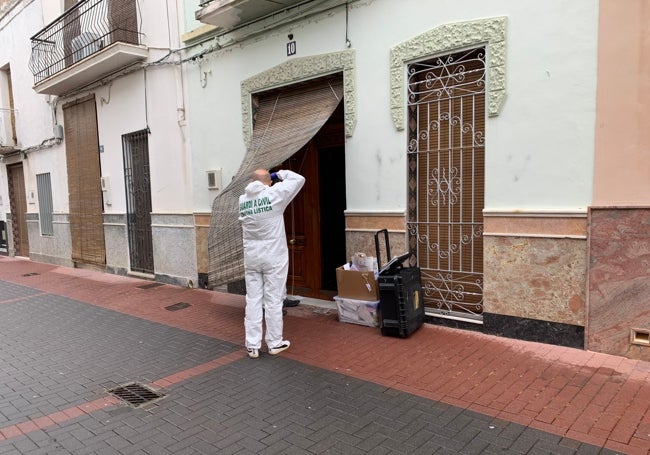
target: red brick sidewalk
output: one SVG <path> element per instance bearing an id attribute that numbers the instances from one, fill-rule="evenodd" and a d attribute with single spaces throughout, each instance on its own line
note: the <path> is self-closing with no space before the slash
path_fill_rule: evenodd
<path id="1" fill-rule="evenodd" d="M 377 329 L 337 322 L 336 312 L 301 305 L 290 309 L 285 321 L 285 336 L 292 341 L 292 348 L 281 355 L 301 362 L 531 427 L 628 454 L 650 454 L 650 363 L 568 348 L 488 336 L 477 333 L 426 325 L 407 339 L 382 337 Z M 0 280 L 21 284 L 120 312 L 236 343 L 243 343 L 243 296 L 165 285 L 143 289 L 150 282 L 86 270 L 68 268 L 0 256 Z M 180 311 L 167 311 L 165 307 L 182 302 L 192 305 Z"/>

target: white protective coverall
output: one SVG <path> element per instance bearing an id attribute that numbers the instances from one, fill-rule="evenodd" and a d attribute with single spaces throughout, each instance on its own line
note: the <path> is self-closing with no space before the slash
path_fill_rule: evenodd
<path id="1" fill-rule="evenodd" d="M 286 208 L 306 182 L 304 177 L 290 170 L 281 170 L 276 173 L 281 180 L 272 186 L 268 186 L 259 181 L 253 181 L 246 186 L 245 194 L 239 197 L 239 219 L 242 224 L 246 291 L 245 331 L 246 337 L 246 347 L 260 349 L 262 338 L 262 325 L 263 313 L 266 324 L 265 342 L 270 349 L 282 343 L 283 329 L 282 307 L 285 293 L 289 262 L 285 227 L 283 214 Z"/>

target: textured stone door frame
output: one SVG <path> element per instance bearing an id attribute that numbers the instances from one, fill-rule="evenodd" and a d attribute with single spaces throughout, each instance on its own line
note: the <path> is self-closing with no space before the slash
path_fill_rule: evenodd
<path id="1" fill-rule="evenodd" d="M 392 119 L 397 130 L 405 129 L 405 96 L 406 90 L 405 79 L 406 63 L 443 53 L 449 53 L 471 47 L 485 45 L 487 53 L 487 72 L 488 80 L 487 95 L 488 101 L 487 110 L 490 117 L 498 116 L 506 96 L 506 85 L 507 17 L 498 17 L 443 25 L 426 32 L 393 47 L 390 52 L 391 92 L 390 106 Z"/>
<path id="2" fill-rule="evenodd" d="M 291 59 L 241 82 L 242 127 L 245 144 L 250 145 L 252 134 L 252 118 L 251 95 L 255 93 L 305 80 L 339 72 L 343 72 L 344 94 L 344 113 L 345 133 L 346 137 L 351 137 L 356 126 L 357 114 L 355 62 L 355 50 L 346 50 L 338 52 Z"/>

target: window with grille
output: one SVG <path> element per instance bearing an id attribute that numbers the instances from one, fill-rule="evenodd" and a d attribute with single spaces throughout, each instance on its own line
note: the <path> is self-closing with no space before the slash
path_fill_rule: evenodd
<path id="1" fill-rule="evenodd" d="M 50 173 L 36 174 L 39 208 L 39 215 L 41 235 L 54 235 L 53 226 L 53 205 Z"/>
<path id="2" fill-rule="evenodd" d="M 408 151 L 409 173 L 409 247 L 421 268 L 425 305 L 431 314 L 451 315 L 464 319 L 480 319 L 483 309 L 483 228 L 485 145 L 485 48 L 478 48 L 447 55 L 412 64 L 408 66 L 409 84 L 409 140 Z"/>

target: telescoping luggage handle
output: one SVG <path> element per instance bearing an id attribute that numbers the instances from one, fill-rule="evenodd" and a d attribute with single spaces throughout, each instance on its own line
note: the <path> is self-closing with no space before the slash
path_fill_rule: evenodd
<path id="1" fill-rule="evenodd" d="M 386 272 L 397 269 L 398 270 L 402 267 L 402 263 L 411 255 L 408 252 L 396 257 L 391 259 L 390 248 L 388 234 L 388 229 L 383 229 L 375 232 L 375 241 L 377 260 L 378 265 L 379 269 L 379 276 Z M 379 243 L 379 236 L 383 233 L 386 252 L 388 262 L 382 268 L 381 263 L 381 257 Z"/>
<path id="2" fill-rule="evenodd" d="M 388 229 L 383 229 L 376 232 L 374 236 L 375 238 L 375 242 L 377 262 L 380 270 L 382 266 L 379 242 L 379 235 L 383 233 L 384 237 L 384 242 L 386 250 L 387 260 L 390 260 L 391 256 L 390 253 L 390 249 L 388 233 Z"/>

